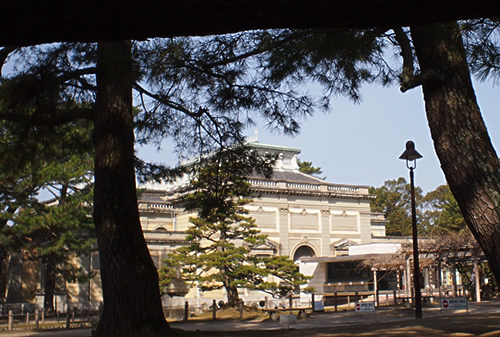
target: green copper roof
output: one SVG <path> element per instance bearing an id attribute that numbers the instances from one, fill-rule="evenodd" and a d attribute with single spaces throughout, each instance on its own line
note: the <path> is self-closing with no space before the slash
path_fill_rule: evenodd
<path id="1" fill-rule="evenodd" d="M 281 151 L 300 153 L 302 151 L 299 149 L 290 147 L 274 145 L 259 143 L 261 142 L 251 142 L 246 144 L 248 145 L 248 146 L 261 149 L 265 149 Z"/>

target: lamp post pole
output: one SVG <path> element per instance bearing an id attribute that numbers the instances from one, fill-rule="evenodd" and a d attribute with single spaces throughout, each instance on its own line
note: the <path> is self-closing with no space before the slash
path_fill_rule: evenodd
<path id="1" fill-rule="evenodd" d="M 422 319 L 422 303 L 420 279 L 419 253 L 418 248 L 418 235 L 416 217 L 416 209 L 414 179 L 414 170 L 416 167 L 416 159 L 423 158 L 415 149 L 414 143 L 411 141 L 406 142 L 406 150 L 399 158 L 406 160 L 407 168 L 409 169 L 411 192 L 412 229 L 413 252 L 414 268 L 414 278 L 413 280 L 415 296 L 415 315 L 416 319 Z"/>
<path id="2" fill-rule="evenodd" d="M 412 221 L 412 235 L 413 247 L 414 269 L 415 307 L 415 315 L 417 319 L 422 318 L 422 301 L 421 296 L 420 273 L 419 261 L 418 242 L 418 235 L 416 219 L 415 191 L 414 184 L 414 167 L 410 167 L 410 173 L 411 195 Z"/>

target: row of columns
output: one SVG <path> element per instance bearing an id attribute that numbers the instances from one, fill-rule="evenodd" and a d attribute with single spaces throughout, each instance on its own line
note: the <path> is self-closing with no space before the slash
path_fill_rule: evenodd
<path id="1" fill-rule="evenodd" d="M 475 279 L 474 285 L 475 297 L 477 302 L 481 302 L 481 285 L 478 264 L 479 264 L 479 260 L 473 260 L 473 271 Z M 411 266 L 410 259 L 407 259 L 406 269 L 404 274 L 405 280 L 405 288 L 407 297 L 412 297 L 412 286 L 413 284 L 412 279 Z M 441 261 L 438 261 L 437 272 L 437 283 L 436 287 L 439 292 L 439 297 L 443 297 L 442 290 L 442 270 Z M 458 292 L 457 291 L 457 277 L 456 268 L 457 267 L 453 266 L 452 271 L 452 276 L 453 296 L 456 297 Z M 425 278 L 424 283 L 424 287 L 430 283 L 430 279 L 432 276 L 432 270 L 427 267 L 427 272 L 422 273 Z M 378 283 L 377 270 L 373 268 L 374 289 L 374 293 L 377 293 L 378 289 Z M 400 282 L 400 276 L 398 271 L 397 279 L 398 289 Z"/>

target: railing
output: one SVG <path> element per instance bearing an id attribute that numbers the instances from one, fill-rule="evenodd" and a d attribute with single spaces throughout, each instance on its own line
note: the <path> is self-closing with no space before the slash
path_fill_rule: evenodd
<path id="1" fill-rule="evenodd" d="M 333 191 L 345 193 L 359 193 L 360 188 L 355 186 L 337 185 L 328 185 L 328 189 L 329 191 Z"/>
<path id="2" fill-rule="evenodd" d="M 320 185 L 313 184 L 299 183 L 289 182 L 291 183 L 286 183 L 286 187 L 289 188 L 308 189 L 316 190 L 320 189 Z"/>
<path id="3" fill-rule="evenodd" d="M 173 208 L 172 204 L 167 203 L 151 202 L 140 202 L 139 205 L 139 209 L 144 210 L 144 209 L 149 210 L 169 210 L 167 211 L 173 210 Z"/>
<path id="4" fill-rule="evenodd" d="M 281 188 L 304 190 L 320 191 L 320 190 L 339 193 L 349 194 L 353 194 L 368 193 L 367 188 L 357 186 L 341 185 L 320 184 L 316 184 L 297 182 L 282 182 L 270 180 L 250 179 L 247 181 L 254 186 Z"/>
<path id="5" fill-rule="evenodd" d="M 365 291 L 369 291 L 373 289 L 373 282 L 363 281 L 358 282 L 335 282 L 325 283 L 323 287 L 324 287 L 324 293 L 346 292 Z"/>
<path id="6" fill-rule="evenodd" d="M 185 239 L 186 233 L 182 231 L 143 231 L 144 237 L 147 239 L 168 239 L 183 240 Z"/>
<path id="7" fill-rule="evenodd" d="M 82 328 L 87 328 L 94 327 L 97 322 L 100 315 L 99 312 L 103 305 L 99 303 L 92 303 L 95 307 L 93 310 L 88 303 L 70 303 L 68 308 L 67 302 L 64 311 L 59 311 L 47 313 L 41 308 L 35 304 L 31 303 L 16 303 L 14 304 L 0 304 L 3 311 L 0 317 L 0 331 L 26 330 L 37 329 L 48 329 L 52 330 L 57 329 Z"/>
<path id="8" fill-rule="evenodd" d="M 274 181 L 266 180 L 258 180 L 250 179 L 249 182 L 250 183 L 253 185 L 262 186 L 269 186 L 273 187 L 278 186 L 278 182 Z"/>
<path id="9" fill-rule="evenodd" d="M 10 311 L 11 311 L 16 315 L 18 314 L 33 313 L 35 312 L 36 306 L 34 303 L 4 303 L 0 304 L 0 315 L 5 315 Z"/>

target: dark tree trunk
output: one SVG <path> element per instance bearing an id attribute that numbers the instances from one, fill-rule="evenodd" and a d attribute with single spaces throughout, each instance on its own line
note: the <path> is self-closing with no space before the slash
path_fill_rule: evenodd
<path id="1" fill-rule="evenodd" d="M 478 105 L 472 85 L 463 44 L 457 23 L 412 27 L 411 32 L 421 70 L 425 73 L 436 72 L 439 77 L 423 84 L 423 91 L 427 116 L 436 152 L 450 188 L 458 203 L 466 221 L 473 234 L 485 253 L 498 284 L 500 280 L 500 162 L 491 142 Z"/>
<path id="2" fill-rule="evenodd" d="M 236 307 L 238 306 L 240 301 L 239 298 L 238 291 L 237 287 L 228 285 L 226 286 L 225 287 L 226 291 L 228 300 L 228 306 L 231 307 Z"/>
<path id="3" fill-rule="evenodd" d="M 5 267 L 6 263 L 6 259 L 5 254 L 2 247 L 0 247 L 0 301 L 5 302 L 6 298 L 5 293 L 6 295 L 6 283 L 7 285 L 6 278 L 6 273 L 5 273 L 7 269 Z"/>
<path id="4" fill-rule="evenodd" d="M 134 137 L 132 103 L 132 76 L 131 43 L 126 41 L 100 42 L 98 46 L 97 99 L 97 111 L 95 123 L 95 178 L 94 219 L 99 248 L 104 305 L 102 318 L 95 332 L 95 336 L 138 336 L 169 335 L 170 329 L 164 318 L 162 310 L 157 272 L 151 258 L 142 233 L 137 206 L 134 163 Z"/>
<path id="5" fill-rule="evenodd" d="M 45 268 L 44 272 L 45 276 L 44 283 L 44 307 L 45 311 L 54 311 L 54 295 L 56 283 L 55 268 L 53 264 L 49 262 L 44 264 L 44 268 Z"/>

